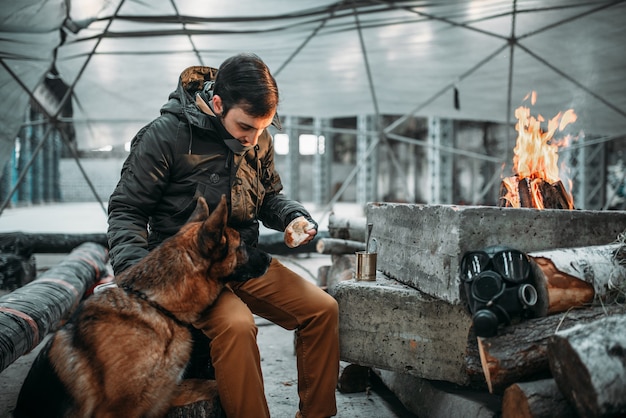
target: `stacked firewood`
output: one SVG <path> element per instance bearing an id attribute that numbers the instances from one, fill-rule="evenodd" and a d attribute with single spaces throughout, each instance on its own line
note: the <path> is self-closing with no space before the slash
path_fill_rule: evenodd
<path id="1" fill-rule="evenodd" d="M 489 338 L 477 337 L 478 351 L 468 343 L 467 364 L 480 363 L 488 392 L 502 397 L 502 417 L 593 417 L 626 415 L 626 245 L 619 241 L 609 245 L 533 252 L 528 254 L 533 267 L 539 299 L 534 318 L 499 327 L 497 335 Z M 343 219 L 331 216 L 329 220 L 329 238 L 318 242 L 317 251 L 332 255 L 333 264 L 320 275 L 320 284 L 331 287 L 339 281 L 352 279 L 354 271 L 354 252 L 365 249 L 365 218 Z"/>
<path id="2" fill-rule="evenodd" d="M 529 417 L 569 417 L 575 413 L 583 417 L 621 416 L 626 413 L 626 261 L 624 244 L 619 242 L 611 245 L 535 252 L 528 255 L 535 264 L 537 283 L 544 288 L 539 290 L 544 304 L 544 316 L 506 327 L 496 337 L 478 338 L 481 362 L 490 393 L 503 393 L 502 417 L 524 416 Z"/>

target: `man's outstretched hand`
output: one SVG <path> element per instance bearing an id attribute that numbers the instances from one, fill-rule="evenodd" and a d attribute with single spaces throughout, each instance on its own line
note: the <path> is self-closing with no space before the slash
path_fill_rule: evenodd
<path id="1" fill-rule="evenodd" d="M 284 242 L 288 247 L 293 248 L 306 244 L 313 240 L 317 232 L 317 226 L 315 223 L 308 221 L 305 216 L 300 216 L 291 221 L 285 230 L 284 235 Z"/>

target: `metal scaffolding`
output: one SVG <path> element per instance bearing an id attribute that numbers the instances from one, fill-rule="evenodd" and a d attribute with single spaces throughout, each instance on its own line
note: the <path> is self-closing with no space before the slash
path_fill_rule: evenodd
<path id="1" fill-rule="evenodd" d="M 428 134 L 427 139 L 429 145 L 427 149 L 428 174 L 429 182 L 429 191 L 427 199 L 427 203 L 432 204 L 449 204 L 453 203 L 453 155 L 441 148 L 450 148 L 454 147 L 453 124 L 451 120 L 434 117 L 428 118 Z"/>
<path id="2" fill-rule="evenodd" d="M 357 139 L 356 143 L 358 172 L 357 173 L 357 184 L 356 199 L 358 204 L 365 205 L 369 202 L 377 200 L 378 192 L 377 188 L 378 152 L 367 152 L 377 139 L 377 138 L 368 133 L 374 130 L 375 124 L 375 117 L 370 115 L 359 115 L 357 118 Z"/>
<path id="3" fill-rule="evenodd" d="M 313 203 L 321 207 L 330 200 L 331 177 L 332 149 L 331 136 L 327 130 L 329 123 L 328 119 L 322 118 L 315 118 L 313 130 L 314 134 L 317 138 L 316 154 L 314 155 L 313 166 Z"/>

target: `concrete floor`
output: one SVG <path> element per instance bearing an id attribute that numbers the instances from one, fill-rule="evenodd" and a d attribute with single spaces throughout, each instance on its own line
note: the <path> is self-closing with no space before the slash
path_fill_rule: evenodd
<path id="1" fill-rule="evenodd" d="M 257 324 L 259 328 L 258 341 L 266 387 L 266 395 L 272 418 L 294 418 L 298 406 L 296 362 L 293 343 L 293 332 L 287 331 L 261 318 L 257 318 Z M 343 394 L 337 391 L 338 417 L 353 418 L 411 418 L 416 416 L 406 410 L 393 395 L 381 384 L 373 380 L 371 389 L 366 392 Z M 36 349 L 20 358 L 0 373 L 0 418 L 9 418 L 16 401 L 20 386 L 40 348 L 44 344 L 40 344 Z M 311 281 L 316 281 L 318 267 L 330 263 L 330 257 L 317 254 L 292 257 L 280 257 L 283 263 Z M 56 255 L 37 255 L 37 267 L 39 268 L 56 264 L 63 256 Z"/>
<path id="2" fill-rule="evenodd" d="M 270 411 L 272 417 L 281 418 L 289 418 L 294 417 L 297 410 L 298 401 L 295 357 L 293 353 L 293 333 L 285 330 L 263 319 L 258 319 L 259 331 L 258 337 L 266 388 L 266 395 Z M 390 417 L 409 418 L 414 416 L 405 410 L 399 403 L 396 398 L 383 387 L 377 384 L 368 392 L 348 394 L 337 393 L 338 417 L 353 418 L 383 418 Z M 11 365 L 0 374 L 0 418 L 10 418 L 18 395 L 21 384 L 39 350 L 37 349 L 23 356 Z"/>

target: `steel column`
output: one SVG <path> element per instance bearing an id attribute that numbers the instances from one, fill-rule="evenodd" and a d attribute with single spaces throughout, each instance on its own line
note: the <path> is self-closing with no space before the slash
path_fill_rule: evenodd
<path id="1" fill-rule="evenodd" d="M 299 200 L 300 196 L 299 192 L 300 188 L 299 155 L 299 134 L 296 126 L 298 123 L 298 118 L 294 116 L 286 116 L 283 126 L 289 142 L 289 150 L 286 161 L 286 171 L 285 175 L 282 179 L 286 195 L 295 200 Z"/>
<path id="2" fill-rule="evenodd" d="M 330 198 L 331 176 L 332 150 L 331 137 L 326 129 L 329 124 L 329 119 L 315 118 L 314 123 L 313 131 L 317 138 L 317 145 L 313 163 L 313 200 L 314 204 L 321 206 L 327 203 Z"/>
<path id="3" fill-rule="evenodd" d="M 429 191 L 427 201 L 430 204 L 451 204 L 453 200 L 453 155 L 441 148 L 452 148 L 454 144 L 453 135 L 453 124 L 451 120 L 434 117 L 429 117 L 428 122 L 428 135 L 427 140 L 429 145 L 427 151 L 427 156 L 429 180 Z"/>
<path id="4" fill-rule="evenodd" d="M 375 139 L 369 132 L 374 130 L 376 125 L 373 116 L 369 115 L 359 115 L 357 118 L 357 164 L 364 163 L 358 168 L 357 179 L 357 188 L 356 193 L 357 203 L 361 205 L 365 205 L 369 202 L 377 200 L 377 182 L 378 160 L 378 152 L 372 152 L 366 157 L 368 149 Z"/>

